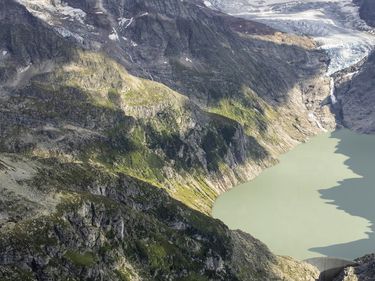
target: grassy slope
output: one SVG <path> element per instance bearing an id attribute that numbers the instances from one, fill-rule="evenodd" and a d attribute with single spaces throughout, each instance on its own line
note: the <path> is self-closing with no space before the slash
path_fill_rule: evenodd
<path id="1" fill-rule="evenodd" d="M 67 46 L 65 41 L 29 15 L 14 16 L 10 8 L 8 21 L 27 18 L 31 23 L 2 25 L 1 40 L 7 42 L 16 59 L 3 66 L 9 70 L 10 65 L 24 66 L 33 58 L 34 65 L 25 73 L 33 77 L 16 87 L 1 100 L 1 130 L 0 151 L 11 158 L 25 157 L 21 166 L 36 165 L 37 174 L 30 179 L 17 181 L 15 185 L 21 190 L 30 190 L 56 204 L 51 206 L 40 206 L 34 195 L 25 195 L 23 206 L 14 210 L 6 209 L 15 205 L 5 204 L 4 214 L 12 214 L 8 219 L 3 220 L 0 241 L 1 254 L 0 277 L 5 280 L 30 280 L 48 277 L 54 280 L 87 280 L 100 278 L 102 273 L 108 280 L 128 279 L 165 280 L 194 280 L 203 275 L 202 280 L 264 280 L 298 280 L 279 268 L 279 261 L 260 242 L 245 234 L 231 232 L 221 223 L 201 213 L 207 211 L 222 187 L 232 185 L 255 172 L 249 168 L 263 167 L 271 160 L 269 152 L 251 135 L 279 113 L 267 107 L 262 99 L 244 89 L 240 98 L 232 103 L 224 100 L 219 106 L 202 110 L 177 93 L 160 84 L 131 76 L 119 65 L 102 54 L 76 51 Z M 37 64 L 53 59 L 53 71 L 40 71 Z M 28 33 L 42 35 L 35 40 L 28 40 Z M 14 71 L 14 66 L 11 72 L 3 74 L 1 79 L 8 79 Z M 246 109 L 241 104 L 256 105 L 256 109 Z M 39 53 L 41 43 L 48 51 Z M 5 170 L 0 177 L 6 177 L 10 170 Z M 13 198 L 11 192 L 2 198 Z M 264 136 L 272 134 L 263 129 Z M 30 213 L 31 202 L 36 204 Z"/>
<path id="2" fill-rule="evenodd" d="M 184 97 L 160 84 L 132 77 L 117 64 L 103 55 L 79 51 L 71 62 L 62 65 L 52 72 L 34 77 L 26 87 L 18 90 L 7 100 L 6 109 L 13 111 L 18 107 L 16 119 L 4 125 L 4 137 L 1 143 L 1 151 L 23 155 L 39 163 L 38 174 L 24 183 L 47 196 L 58 197 L 61 201 L 49 215 L 14 218 L 15 225 L 6 222 L 6 231 L 1 232 L 0 249 L 11 248 L 15 256 L 4 251 L 8 264 L 0 266 L 1 277 L 5 280 L 34 280 L 40 276 L 48 276 L 56 280 L 72 278 L 85 279 L 98 274 L 101 269 L 109 280 L 167 280 L 200 280 L 233 280 L 279 280 L 283 278 L 296 281 L 288 266 L 295 267 L 287 260 L 276 258 L 260 242 L 245 234 L 230 232 L 223 224 L 187 207 L 206 212 L 218 193 L 208 178 L 235 170 L 230 161 L 224 162 L 225 157 L 234 157 L 244 165 L 249 161 L 260 164 L 270 156 L 251 136 L 240 136 L 242 123 L 246 134 L 276 113 L 257 97 L 248 94 L 247 98 L 257 110 L 247 110 L 238 103 L 229 104 L 223 101 L 221 108 L 203 112 Z M 314 270 L 303 268 L 302 278 L 314 276 Z M 232 149 L 242 145 L 243 151 Z M 203 153 L 203 161 L 196 153 Z M 18 120 L 29 120 L 26 124 Z"/>
<path id="3" fill-rule="evenodd" d="M 223 176 L 229 171 L 253 161 L 255 165 L 263 165 L 261 161 L 269 161 L 269 156 L 263 147 L 256 142 L 249 132 L 256 131 L 275 114 L 265 103 L 255 96 L 246 96 L 248 107 L 236 103 L 233 105 L 222 103 L 223 107 L 210 110 L 213 114 L 203 111 L 189 102 L 189 100 L 161 84 L 137 78 L 128 74 L 123 68 L 103 55 L 91 53 L 78 52 L 74 61 L 63 65 L 53 72 L 35 77 L 27 88 L 23 89 L 12 99 L 12 103 L 28 103 L 27 107 L 20 111 L 27 116 L 31 115 L 55 125 L 62 135 L 70 135 L 68 126 L 82 127 L 81 138 L 72 142 L 85 142 L 81 147 L 78 143 L 72 157 L 76 160 L 104 166 L 110 171 L 124 173 L 159 187 L 166 187 L 169 193 L 189 206 L 206 212 L 219 192 L 207 178 Z M 25 132 L 20 127 L 18 139 L 27 134 L 34 134 L 33 145 L 28 145 L 28 154 L 44 157 L 48 157 L 58 151 L 64 157 L 72 152 L 62 140 L 60 148 L 52 149 L 48 142 L 54 142 L 53 137 L 48 139 L 33 132 Z M 241 125 L 245 125 L 248 143 L 244 144 L 244 151 L 237 151 L 232 147 L 241 132 Z M 232 163 L 225 162 L 224 157 L 234 157 Z M 13 131 L 8 135 L 17 138 Z M 245 109 L 255 105 L 254 109 Z"/>

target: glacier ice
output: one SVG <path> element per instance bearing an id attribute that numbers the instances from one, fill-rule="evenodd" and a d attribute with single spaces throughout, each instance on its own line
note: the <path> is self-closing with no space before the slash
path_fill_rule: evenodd
<path id="1" fill-rule="evenodd" d="M 359 62 L 368 55 L 375 45 L 375 31 L 367 25 L 359 16 L 358 7 L 353 4 L 351 0 L 307 0 L 303 1 L 283 0 L 240 0 L 236 1 L 230 0 L 210 0 L 212 6 L 234 16 L 241 17 L 261 22 L 279 30 L 300 35 L 306 35 L 315 39 L 319 44 L 321 49 L 325 50 L 328 54 L 330 58 L 330 64 L 328 68 L 327 75 L 331 75 L 336 72 L 346 68 Z"/>

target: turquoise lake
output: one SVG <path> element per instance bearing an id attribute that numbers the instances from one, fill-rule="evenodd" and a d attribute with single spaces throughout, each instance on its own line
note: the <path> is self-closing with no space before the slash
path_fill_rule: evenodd
<path id="1" fill-rule="evenodd" d="M 370 253 L 375 252 L 375 237 L 374 233 L 375 211 L 375 136 L 361 135 L 344 129 L 329 133 L 321 134 L 280 157 L 280 163 L 262 172 L 258 177 L 251 181 L 236 187 L 220 196 L 215 203 L 213 210 L 213 216 L 223 221 L 232 229 L 240 229 L 263 241 L 275 254 L 291 256 L 300 259 L 322 256 L 327 256 L 351 259 Z"/>

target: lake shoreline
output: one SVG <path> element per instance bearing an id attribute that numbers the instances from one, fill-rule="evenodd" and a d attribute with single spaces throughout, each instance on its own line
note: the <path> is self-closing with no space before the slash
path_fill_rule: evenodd
<path id="1" fill-rule="evenodd" d="M 220 219 L 232 229 L 240 229 L 253 235 L 268 245 L 272 251 L 278 254 L 291 256 L 301 260 L 318 256 L 328 256 L 351 259 L 367 253 L 370 249 L 355 251 L 350 254 L 334 250 L 339 245 L 368 239 L 371 232 L 371 219 L 357 211 L 347 210 L 329 194 L 332 188 L 337 194 L 341 181 L 361 179 L 360 171 L 355 173 L 348 163 L 351 158 L 343 152 L 338 151 L 343 141 L 355 146 L 356 141 L 363 142 L 366 149 L 375 137 L 357 134 L 346 129 L 342 129 L 329 133 L 324 133 L 312 138 L 308 142 L 300 144 L 290 151 L 280 156 L 280 163 L 263 171 L 254 180 L 238 186 L 220 196 L 216 201 L 213 208 L 212 216 Z M 285 228 L 288 218 L 295 221 L 296 225 L 301 224 L 308 224 L 308 228 L 318 239 L 311 239 L 308 231 L 286 231 L 282 233 L 276 232 L 276 236 L 285 243 L 291 239 L 295 241 L 300 237 L 309 237 L 308 241 L 304 243 L 305 253 L 294 254 L 290 251 L 280 251 L 277 245 L 271 241 L 275 230 L 263 225 L 276 224 L 279 229 Z M 267 178 L 272 177 L 272 173 L 281 174 L 285 179 L 277 179 L 279 185 L 286 185 L 285 177 L 292 181 L 297 186 L 302 186 L 304 180 L 312 181 L 320 175 L 324 175 L 322 184 L 313 185 L 302 192 L 296 186 L 289 198 L 282 197 L 287 189 L 281 188 L 276 190 L 274 186 L 271 190 L 261 189 L 253 192 L 249 201 L 242 201 L 249 196 L 246 186 L 255 184 L 267 186 Z M 285 201 L 283 205 L 278 202 L 261 202 L 268 207 L 264 209 L 259 202 L 257 208 L 246 209 L 246 204 L 255 206 L 259 200 L 274 200 L 275 196 Z M 292 212 L 299 212 L 301 207 L 301 201 L 314 211 L 315 219 L 307 213 L 296 215 Z M 291 172 L 281 169 L 280 166 L 290 157 L 298 162 L 287 167 Z M 275 214 L 282 214 L 286 218 L 282 223 L 276 222 L 272 219 Z M 320 142 L 324 144 L 331 150 L 321 156 Z M 300 165 L 301 172 L 306 172 L 300 179 L 296 178 L 294 169 L 298 169 Z M 241 227 L 241 219 L 250 220 L 251 228 Z M 318 228 L 329 229 L 322 235 L 314 232 L 314 228 Z M 301 157 L 297 155 L 301 149 L 313 150 Z M 322 156 L 327 163 L 321 163 L 319 167 L 314 168 Z M 233 200 L 228 206 L 224 206 L 223 200 Z M 310 163 L 299 164 L 301 159 L 313 161 Z M 238 196 L 234 195 L 239 189 L 246 190 Z M 284 210 L 286 205 L 292 206 L 290 211 Z M 311 169 L 315 169 L 314 173 L 309 176 Z M 250 216 L 254 212 L 258 213 L 254 216 Z M 331 246 L 331 250 L 323 249 Z M 335 229 L 340 230 L 336 234 Z M 350 231 L 349 235 L 343 235 Z M 331 237 L 329 231 L 333 232 Z M 224 208 L 220 212 L 219 208 Z"/>

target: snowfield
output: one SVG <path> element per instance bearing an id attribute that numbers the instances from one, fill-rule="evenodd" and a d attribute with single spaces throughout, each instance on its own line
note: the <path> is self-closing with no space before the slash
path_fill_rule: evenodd
<path id="1" fill-rule="evenodd" d="M 285 32 L 309 36 L 313 38 L 320 44 L 320 48 L 326 50 L 331 59 L 327 75 L 330 75 L 338 71 L 346 68 L 360 61 L 368 55 L 375 45 L 375 31 L 359 18 L 358 7 L 353 4 L 351 0 L 306 0 L 302 1 L 274 0 L 265 0 L 261 1 L 247 0 L 211 0 L 212 7 L 232 15 L 249 19 L 264 23 L 272 27 Z"/>

